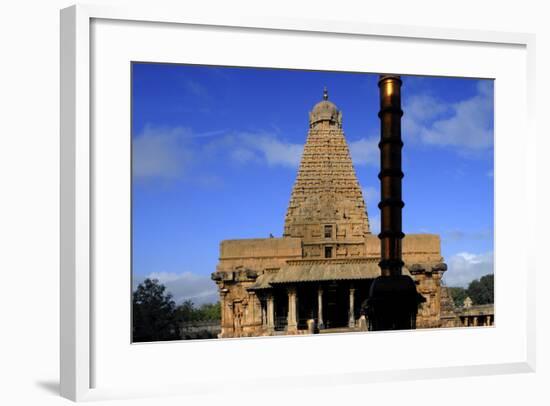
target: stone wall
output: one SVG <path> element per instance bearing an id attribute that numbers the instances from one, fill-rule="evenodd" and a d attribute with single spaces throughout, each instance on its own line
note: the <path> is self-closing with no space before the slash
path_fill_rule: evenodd
<path id="1" fill-rule="evenodd" d="M 287 260 L 302 258 L 302 244 L 300 238 L 284 237 L 282 238 L 251 239 L 225 240 L 220 243 L 220 256 L 217 271 L 231 271 L 240 268 L 247 268 L 255 270 L 260 270 L 272 268 L 277 268 L 283 266 Z"/>
<path id="2" fill-rule="evenodd" d="M 260 299 L 255 292 L 246 290 L 253 285 L 258 275 L 267 270 L 280 268 L 289 260 L 302 258 L 302 243 L 300 238 L 283 237 L 283 238 L 250 239 L 228 240 L 222 241 L 220 245 L 220 256 L 216 271 L 213 277 L 216 281 L 220 294 L 221 316 L 221 330 L 219 337 L 224 338 L 231 337 L 256 336 L 264 334 L 262 327 L 262 308 Z"/>
<path id="3" fill-rule="evenodd" d="M 403 259 L 406 264 L 422 263 L 431 262 L 436 263 L 442 261 L 441 252 L 441 245 L 440 236 L 433 234 L 407 234 L 402 241 L 402 251 Z M 365 241 L 367 253 L 367 257 L 380 258 L 380 241 L 377 235 L 370 234 L 366 236 Z"/>

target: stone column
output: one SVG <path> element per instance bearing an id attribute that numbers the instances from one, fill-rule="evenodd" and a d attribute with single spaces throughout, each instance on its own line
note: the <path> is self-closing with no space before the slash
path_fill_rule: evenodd
<path id="1" fill-rule="evenodd" d="M 349 292 L 349 320 L 348 324 L 349 328 L 354 328 L 355 326 L 354 307 L 354 293 L 355 289 L 350 287 Z"/>
<path id="2" fill-rule="evenodd" d="M 296 288 L 291 286 L 288 290 L 288 307 L 287 328 L 287 332 L 292 334 L 297 332 L 297 323 L 296 300 Z"/>
<path id="3" fill-rule="evenodd" d="M 248 303 L 245 309 L 246 309 L 247 320 L 247 324 L 251 325 L 255 325 L 256 323 L 256 311 L 255 307 L 254 298 L 255 294 L 249 290 L 248 295 Z"/>
<path id="4" fill-rule="evenodd" d="M 491 326 L 491 317 L 492 316 L 488 315 L 486 317 L 486 324 L 487 326 Z"/>
<path id="5" fill-rule="evenodd" d="M 227 289 L 222 289 L 224 290 L 220 290 L 220 308 L 221 318 L 220 322 L 221 326 L 221 330 L 219 334 L 219 338 L 223 338 L 227 337 L 227 330 L 228 330 L 226 325 L 228 316 L 227 313 L 228 309 L 227 300 Z"/>
<path id="6" fill-rule="evenodd" d="M 270 335 L 274 332 L 274 299 L 272 294 L 270 293 L 267 298 L 267 330 Z"/>
<path id="7" fill-rule="evenodd" d="M 468 318 L 466 317 L 464 317 L 464 322 L 463 324 L 466 328 L 468 325 Z"/>
<path id="8" fill-rule="evenodd" d="M 478 326 L 478 317 L 476 316 L 474 316 L 473 320 L 473 324 L 474 326 Z"/>
<path id="9" fill-rule="evenodd" d="M 261 313 L 262 327 L 264 330 L 267 329 L 267 299 L 265 300 L 261 300 Z"/>
<path id="10" fill-rule="evenodd" d="M 323 308 L 322 304 L 323 296 L 323 290 L 320 286 L 318 289 L 318 329 L 324 329 L 323 314 Z"/>

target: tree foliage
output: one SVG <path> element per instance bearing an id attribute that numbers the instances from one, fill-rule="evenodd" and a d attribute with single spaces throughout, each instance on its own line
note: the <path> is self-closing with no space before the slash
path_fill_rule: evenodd
<path id="1" fill-rule="evenodd" d="M 171 293 L 167 292 L 166 287 L 157 280 L 148 278 L 138 285 L 133 294 L 133 342 L 141 342 L 175 340 L 182 339 L 180 329 L 183 324 L 204 321 L 219 321 L 221 317 L 220 303 L 209 303 L 196 307 L 190 299 L 177 306 L 173 299 Z"/>
<path id="2" fill-rule="evenodd" d="M 467 291 L 468 296 L 472 299 L 473 303 L 478 305 L 492 303 L 494 302 L 494 274 L 489 274 L 482 277 L 478 280 L 472 281 L 469 285 Z"/>
<path id="3" fill-rule="evenodd" d="M 494 303 L 494 274 L 489 274 L 484 276 L 483 276 L 478 280 L 473 280 L 466 289 L 461 287 L 450 287 L 449 290 L 452 298 L 456 306 L 462 307 L 466 297 L 470 297 L 474 305 L 478 305 Z"/>
<path id="4" fill-rule="evenodd" d="M 176 316 L 176 305 L 170 293 L 166 292 L 166 288 L 158 280 L 146 278 L 133 293 L 133 341 L 138 342 L 149 341 L 172 340 L 179 338 Z"/>
<path id="5" fill-rule="evenodd" d="M 209 303 L 203 304 L 199 307 L 195 307 L 194 303 L 190 300 L 185 300 L 177 309 L 177 317 L 180 322 L 211 321 L 221 320 L 221 311 L 219 302 L 215 303 Z"/>
<path id="6" fill-rule="evenodd" d="M 466 289 L 461 287 L 449 287 L 450 294 L 453 300 L 455 306 L 459 307 L 463 307 L 463 303 L 467 296 Z"/>

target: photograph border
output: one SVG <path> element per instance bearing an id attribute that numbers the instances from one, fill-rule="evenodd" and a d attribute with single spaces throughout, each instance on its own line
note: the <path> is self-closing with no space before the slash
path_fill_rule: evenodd
<path id="1" fill-rule="evenodd" d="M 91 171 L 90 99 L 91 91 L 90 71 L 91 61 L 90 25 L 93 19 L 121 20 L 128 22 L 154 22 L 283 31 L 349 34 L 365 36 L 469 42 L 525 46 L 527 55 L 527 125 L 525 141 L 529 152 L 535 157 L 536 141 L 534 126 L 534 96 L 535 82 L 534 59 L 535 38 L 533 34 L 392 25 L 370 24 L 364 22 L 331 21 L 260 17 L 256 18 L 233 18 L 190 16 L 189 9 L 161 10 L 151 7 L 116 8 L 78 5 L 61 10 L 61 83 L 60 152 L 61 156 L 60 175 L 61 179 L 60 304 L 60 368 L 62 396 L 75 400 L 84 400 L 93 386 L 90 373 L 94 360 L 90 347 L 90 335 L 94 328 L 93 319 L 90 315 L 94 279 L 91 273 L 93 220 L 91 202 L 93 194 Z M 410 377 L 419 378 L 461 376 L 535 371 L 535 254 L 531 252 L 526 266 L 527 278 L 527 351 L 524 363 L 483 366 L 466 366 L 459 368 L 429 368 L 420 377 L 418 372 L 404 370 L 387 372 L 385 379 Z M 528 176 L 526 180 L 526 189 L 529 193 L 529 238 L 535 238 L 535 217 L 536 179 Z M 364 382 L 364 375 L 354 377 L 351 371 L 347 383 Z M 529 163 L 528 173 L 535 172 L 535 160 Z M 374 379 L 381 380 L 380 374 L 372 375 Z M 335 375 L 333 381 L 341 381 Z"/>

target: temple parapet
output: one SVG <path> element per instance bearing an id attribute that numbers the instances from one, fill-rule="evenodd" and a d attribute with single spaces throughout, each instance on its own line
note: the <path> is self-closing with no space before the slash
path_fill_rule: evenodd
<path id="1" fill-rule="evenodd" d="M 284 237 L 282 238 L 250 239 L 224 240 L 220 244 L 220 256 L 217 271 L 230 271 L 238 267 L 242 267 L 260 270 L 270 268 L 283 266 L 287 260 L 302 258 L 302 244 L 300 238 Z"/>
<path id="2" fill-rule="evenodd" d="M 441 250 L 441 242 L 439 236 L 434 234 L 407 234 L 402 241 L 402 251 L 403 259 L 406 264 L 423 263 L 432 262 L 437 263 L 442 261 Z M 377 235 L 371 234 L 366 236 L 365 243 L 366 245 L 367 257 L 371 257 L 380 258 L 380 243 Z"/>

